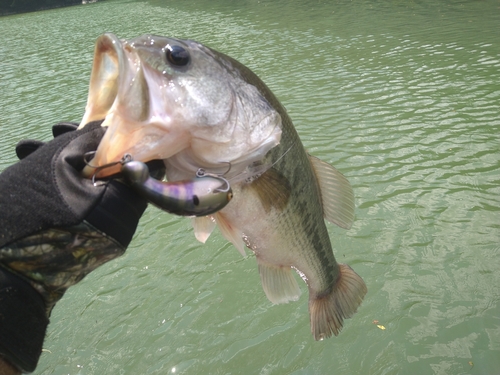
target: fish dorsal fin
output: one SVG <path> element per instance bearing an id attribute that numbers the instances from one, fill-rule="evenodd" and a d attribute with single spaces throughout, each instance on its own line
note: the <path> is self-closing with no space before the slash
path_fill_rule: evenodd
<path id="1" fill-rule="evenodd" d="M 232 225 L 226 218 L 222 212 L 217 212 L 215 215 L 215 219 L 220 231 L 224 237 L 234 245 L 243 257 L 247 256 L 246 255 L 245 249 L 242 237 L 242 231 Z"/>
<path id="2" fill-rule="evenodd" d="M 211 216 L 196 217 L 191 219 L 191 221 L 196 239 L 202 243 L 205 243 L 215 228 L 216 224 L 214 217 L 210 215 Z"/>
<path id="3" fill-rule="evenodd" d="M 350 229 L 354 220 L 354 196 L 352 188 L 348 180 L 338 171 L 332 166 L 313 156 L 309 155 L 310 160 L 320 188 L 323 207 L 323 211 L 325 219 L 345 229 Z"/>
<path id="4" fill-rule="evenodd" d="M 300 289 L 293 274 L 291 266 L 278 266 L 264 262 L 257 255 L 257 260 L 262 286 L 267 297 L 272 303 L 276 304 L 285 303 L 298 300 L 301 293 Z"/>

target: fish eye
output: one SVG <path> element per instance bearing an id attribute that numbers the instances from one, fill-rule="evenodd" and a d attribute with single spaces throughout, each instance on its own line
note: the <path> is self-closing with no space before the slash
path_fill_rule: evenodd
<path id="1" fill-rule="evenodd" d="M 166 49 L 166 57 L 168 62 L 175 66 L 181 67 L 185 66 L 189 63 L 190 59 L 189 53 L 186 49 L 179 45 L 167 45 Z"/>

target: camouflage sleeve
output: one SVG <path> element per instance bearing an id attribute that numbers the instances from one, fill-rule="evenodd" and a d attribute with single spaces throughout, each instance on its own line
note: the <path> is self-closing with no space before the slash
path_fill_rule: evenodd
<path id="1" fill-rule="evenodd" d="M 46 304 L 48 317 L 56 302 L 60 299 L 68 288 L 81 280 L 89 273 L 106 262 L 120 256 L 125 252 L 125 248 L 112 238 L 101 232 L 84 220 L 79 225 L 58 229 L 50 229 L 39 232 L 7 245 L 0 249 L 0 265 L 28 281 L 42 296 Z"/>

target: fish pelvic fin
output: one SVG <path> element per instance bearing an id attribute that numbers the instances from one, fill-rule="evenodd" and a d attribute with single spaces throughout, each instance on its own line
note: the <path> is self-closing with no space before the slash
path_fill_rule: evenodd
<path id="1" fill-rule="evenodd" d="M 224 237 L 234 245 L 243 257 L 246 257 L 245 246 L 242 237 L 242 233 L 239 229 L 232 225 L 230 221 L 226 218 L 222 212 L 217 212 L 215 215 L 215 219 L 221 233 Z"/>
<path id="2" fill-rule="evenodd" d="M 324 215 L 325 219 L 332 223 L 337 225 L 342 228 L 346 229 L 350 229 L 354 220 L 354 196 L 352 188 L 349 182 L 337 169 L 325 162 L 313 156 L 309 155 L 309 159 L 318 182 L 320 188 Z"/>
<path id="3" fill-rule="evenodd" d="M 343 264 L 339 264 L 340 270 L 340 275 L 335 284 L 328 294 L 316 296 L 310 293 L 309 306 L 311 330 L 315 340 L 319 341 L 329 337 L 333 334 L 337 336 L 342 328 L 344 319 L 350 318 L 357 310 L 367 292 L 366 285 L 360 276 L 354 272 L 350 266 Z"/>
<path id="4" fill-rule="evenodd" d="M 211 234 L 215 227 L 216 223 L 214 217 L 210 215 L 211 216 L 196 217 L 191 219 L 191 221 L 194 231 L 195 236 L 198 241 L 202 243 L 205 243 Z"/>
<path id="5" fill-rule="evenodd" d="M 267 297 L 272 303 L 277 304 L 285 303 L 298 300 L 301 293 L 300 289 L 293 274 L 291 267 L 283 266 L 277 266 L 265 263 L 257 258 L 259 272 L 263 289 Z"/>

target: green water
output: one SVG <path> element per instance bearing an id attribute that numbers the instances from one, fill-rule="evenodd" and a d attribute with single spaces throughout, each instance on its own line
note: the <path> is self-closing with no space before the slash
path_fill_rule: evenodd
<path id="1" fill-rule="evenodd" d="M 99 3 L 0 18 L 2 41 L 0 48 L 0 170 L 15 161 L 13 146 L 22 138 L 50 139 L 50 125 L 61 120 L 78 120 L 83 116 L 95 38 L 108 30 L 124 38 L 150 33 L 195 39 L 240 60 L 260 75 L 286 106 L 308 151 L 335 165 L 352 183 L 356 198 L 356 220 L 351 231 L 329 226 L 336 259 L 349 264 L 365 279 L 369 291 L 362 306 L 338 337 L 315 343 L 310 333 L 305 283 L 300 301 L 284 305 L 272 305 L 263 294 L 254 257 L 244 258 L 216 232 L 204 246 L 196 241 L 188 221 L 149 208 L 125 256 L 100 268 L 68 292 L 53 312 L 44 351 L 35 374 L 387 374 L 500 374 L 500 4 L 499 0 L 472 1 L 346 1 L 286 0 L 142 1 L 109 0 Z"/>

